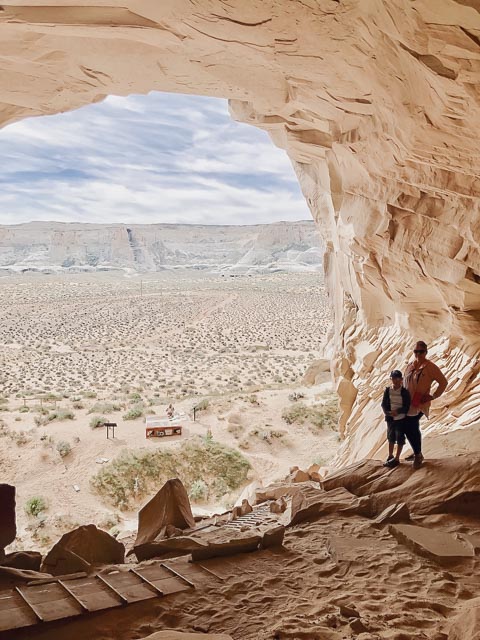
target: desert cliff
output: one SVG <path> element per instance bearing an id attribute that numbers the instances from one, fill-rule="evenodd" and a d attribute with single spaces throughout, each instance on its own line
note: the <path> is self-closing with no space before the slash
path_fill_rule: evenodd
<path id="1" fill-rule="evenodd" d="M 16 1 L 2 4 L 0 27 L 2 38 L 0 120 L 4 125 L 25 117 L 55 113 L 104 99 L 107 94 L 146 93 L 152 89 L 228 97 L 233 118 L 267 129 L 275 143 L 288 152 L 313 216 L 323 234 L 327 249 L 325 269 L 337 317 L 331 351 L 334 373 L 342 399 L 342 429 L 347 438 L 338 462 L 345 462 L 376 452 L 383 434 L 377 400 L 387 370 L 404 365 L 414 337 L 432 343 L 431 354 L 451 380 L 447 392 L 433 412 L 433 428 L 442 431 L 471 426 L 480 419 L 480 249 L 478 154 L 480 18 L 475 1 L 381 0 L 264 1 L 170 0 L 160 3 L 143 0 L 124 2 L 98 0 L 87 7 L 76 0 Z"/>
<path id="2" fill-rule="evenodd" d="M 229 226 L 225 225 L 127 224 L 97 224 L 38 222 L 16 225 L 0 225 L 0 273 L 69 273 L 107 271 L 119 271 L 144 273 L 183 268 L 210 271 L 231 271 L 237 273 L 257 273 L 279 271 L 314 271 L 322 269 L 323 245 L 313 221 L 299 221 L 256 225 Z"/>

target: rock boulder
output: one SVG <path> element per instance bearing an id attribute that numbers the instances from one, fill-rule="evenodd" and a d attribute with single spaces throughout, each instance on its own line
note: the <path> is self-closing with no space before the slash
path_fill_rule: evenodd
<path id="1" fill-rule="evenodd" d="M 115 564 L 124 563 L 125 549 L 123 545 L 106 532 L 98 529 L 95 525 L 91 525 L 81 526 L 74 530 L 63 535 L 46 556 L 42 565 L 42 571 L 55 575 L 61 575 L 83 571 L 90 572 L 95 565 Z"/>

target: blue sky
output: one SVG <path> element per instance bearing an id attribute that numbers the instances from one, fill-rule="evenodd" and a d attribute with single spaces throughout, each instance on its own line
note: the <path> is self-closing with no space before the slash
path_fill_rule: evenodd
<path id="1" fill-rule="evenodd" d="M 298 186 L 293 169 L 285 152 L 275 147 L 264 131 L 230 120 L 226 100 L 152 92 L 149 96 L 109 97 L 103 102 L 60 115 L 26 119 L 0 130 L 0 145 L 3 170 L 0 176 L 0 224 L 13 224 L 37 220 L 45 220 L 106 223 L 117 222 L 155 223 L 248 224 L 285 220 L 310 219 L 310 213 Z"/>

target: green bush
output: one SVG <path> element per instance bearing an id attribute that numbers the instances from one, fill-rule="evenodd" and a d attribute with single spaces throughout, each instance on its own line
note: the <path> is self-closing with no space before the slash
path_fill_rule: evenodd
<path id="1" fill-rule="evenodd" d="M 22 406 L 24 405 L 20 406 L 19 411 L 21 413 L 26 413 L 30 411 L 30 408 L 27 406 Z"/>
<path id="2" fill-rule="evenodd" d="M 45 422 L 51 422 L 55 420 L 59 421 L 68 420 L 73 420 L 75 416 L 73 411 L 69 409 L 62 408 L 58 408 L 48 414 L 45 418 Z"/>
<path id="3" fill-rule="evenodd" d="M 91 418 L 89 425 L 91 429 L 96 429 L 94 428 L 102 427 L 106 420 L 104 416 L 95 416 Z"/>
<path id="4" fill-rule="evenodd" d="M 210 404 L 209 400 L 208 399 L 204 399 L 202 400 L 196 404 L 195 408 L 197 412 L 199 411 L 203 411 L 207 410 Z"/>
<path id="5" fill-rule="evenodd" d="M 59 454 L 62 458 L 67 456 L 71 451 L 71 445 L 66 441 L 59 441 L 56 446 L 56 448 Z"/>
<path id="6" fill-rule="evenodd" d="M 136 405 L 137 406 L 132 406 L 123 416 L 124 421 L 125 420 L 133 420 L 142 417 L 144 414 L 144 410 L 142 406 Z"/>
<path id="7" fill-rule="evenodd" d="M 91 480 L 92 488 L 116 506 L 125 509 L 134 506 L 136 501 L 156 491 L 167 479 L 179 477 L 189 492 L 195 482 L 201 478 L 212 492 L 217 495 L 220 490 L 225 494 L 239 487 L 245 482 L 250 465 L 240 452 L 210 439 L 198 437 L 184 442 L 179 448 L 155 449 L 124 450 L 119 456 L 103 467 Z M 138 478 L 138 491 L 133 489 Z"/>
<path id="8" fill-rule="evenodd" d="M 208 487 L 204 480 L 198 479 L 200 480 L 195 480 L 192 484 L 190 488 L 189 495 L 190 499 L 194 502 L 203 501 L 208 497 Z"/>
<path id="9" fill-rule="evenodd" d="M 27 514 L 32 516 L 37 517 L 45 510 L 47 506 L 45 501 L 42 497 L 38 496 L 34 496 L 27 501 L 24 508 Z"/>
<path id="10" fill-rule="evenodd" d="M 282 415 L 283 420 L 288 424 L 303 424 L 307 418 L 309 414 L 309 409 L 302 401 L 292 406 L 287 407 L 283 410 Z"/>
<path id="11" fill-rule="evenodd" d="M 117 404 L 108 402 L 97 402 L 88 410 L 88 414 L 95 413 L 108 414 L 116 411 L 120 411 L 121 407 Z"/>
<path id="12" fill-rule="evenodd" d="M 318 429 L 322 429 L 327 428 L 336 429 L 338 424 L 338 418 L 339 414 L 338 407 L 338 398 L 333 395 L 328 397 L 324 403 L 319 403 L 314 405 L 308 406 L 301 402 L 297 402 L 295 405 L 285 408 L 282 413 L 282 417 L 287 424 L 303 424 L 307 422 Z"/>

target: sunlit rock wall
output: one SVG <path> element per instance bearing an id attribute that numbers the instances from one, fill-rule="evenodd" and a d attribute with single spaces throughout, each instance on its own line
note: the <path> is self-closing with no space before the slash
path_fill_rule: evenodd
<path id="1" fill-rule="evenodd" d="M 326 270 L 336 317 L 331 349 L 335 376 L 342 398 L 342 432 L 347 436 L 338 463 L 375 452 L 384 436 L 378 403 L 390 368 L 403 368 L 414 339 L 424 339 L 433 345 L 431 353 L 451 381 L 447 393 L 436 404 L 430 429 L 464 428 L 480 419 L 480 243 L 479 180 L 480 16 L 477 0 L 181 0 L 95 0 L 84 7 L 78 0 L 21 1 L 3 3 L 0 13 L 0 117 L 4 124 L 28 116 L 58 112 L 103 99 L 107 95 L 160 90 L 185 92 L 230 98 L 233 118 L 267 129 L 275 143 L 289 152 L 306 199 L 327 243 Z"/>

